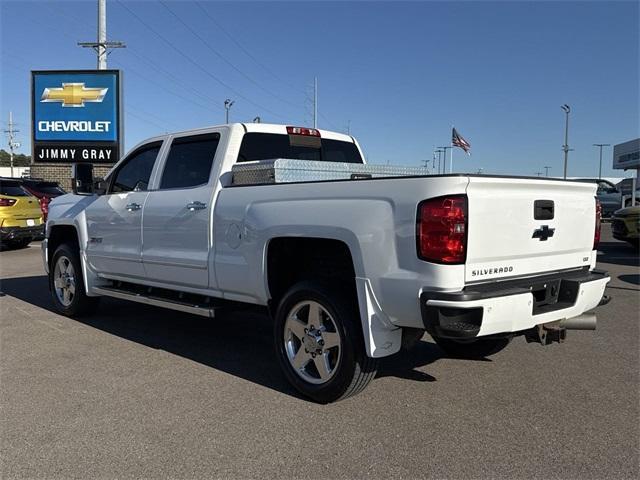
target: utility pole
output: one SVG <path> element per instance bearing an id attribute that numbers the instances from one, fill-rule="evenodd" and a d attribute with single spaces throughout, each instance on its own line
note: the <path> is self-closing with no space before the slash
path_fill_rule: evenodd
<path id="1" fill-rule="evenodd" d="M 451 150 L 450 171 L 451 169 L 450 173 L 452 173 L 452 151 L 453 147 L 451 146 L 440 146 L 442 147 L 437 147 L 443 150 L 444 154 L 443 168 L 443 172 L 441 173 L 445 174 L 446 172 L 446 156 L 447 150 Z"/>
<path id="2" fill-rule="evenodd" d="M 317 128 L 318 103 L 318 84 L 317 77 L 314 77 L 314 88 L 313 109 L 313 128 Z"/>
<path id="3" fill-rule="evenodd" d="M 537 173 L 536 171 L 536 175 L 539 177 L 543 176 L 542 175 L 542 172 L 538 171 Z"/>
<path id="4" fill-rule="evenodd" d="M 550 166 L 546 166 L 542 167 L 545 169 L 545 176 L 547 177 L 549 176 L 548 173 L 551 168 Z"/>
<path id="5" fill-rule="evenodd" d="M 598 179 L 600 180 L 602 177 L 602 151 L 603 147 L 607 146 L 607 147 L 611 145 L 609 144 L 593 144 L 593 146 L 599 147 L 599 170 Z"/>
<path id="6" fill-rule="evenodd" d="M 565 141 L 563 146 L 564 156 L 564 173 L 563 178 L 566 179 L 567 177 L 568 153 L 570 150 L 568 143 L 569 116 L 571 110 L 569 105 L 565 104 L 560 107 L 565 113 L 566 118 L 565 129 Z"/>
<path id="7" fill-rule="evenodd" d="M 230 99 L 226 99 L 224 102 L 225 114 L 225 123 L 228 124 L 229 122 L 229 113 L 231 108 L 235 102 L 234 101 Z"/>
<path id="8" fill-rule="evenodd" d="M 13 177 L 14 175 L 14 150 L 20 147 L 20 143 L 15 141 L 15 134 L 20 131 L 14 128 L 14 124 L 12 118 L 12 113 L 10 110 L 9 115 L 8 129 L 3 130 L 7 135 L 9 149 L 10 151 L 10 176 Z"/>
<path id="9" fill-rule="evenodd" d="M 96 52 L 97 60 L 97 70 L 107 70 L 107 57 L 111 49 L 118 48 L 124 48 L 127 46 L 122 42 L 117 41 L 111 42 L 107 41 L 107 34 L 106 27 L 107 23 L 106 8 L 106 0 L 98 0 L 97 35 L 97 42 L 78 42 L 78 46 L 85 48 L 91 48 Z"/>

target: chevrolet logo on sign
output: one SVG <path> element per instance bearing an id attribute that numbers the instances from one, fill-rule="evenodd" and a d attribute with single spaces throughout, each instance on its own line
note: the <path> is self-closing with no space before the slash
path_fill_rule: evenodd
<path id="1" fill-rule="evenodd" d="M 43 102 L 61 102 L 63 107 L 84 107 L 86 102 L 92 102 L 101 103 L 106 95 L 108 88 L 87 88 L 84 83 L 63 83 L 61 88 L 45 88 L 40 101 Z"/>

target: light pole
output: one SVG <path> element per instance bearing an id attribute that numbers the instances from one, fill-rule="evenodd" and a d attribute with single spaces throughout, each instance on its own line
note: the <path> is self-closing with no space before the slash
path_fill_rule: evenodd
<path id="1" fill-rule="evenodd" d="M 441 172 L 441 154 L 446 151 L 442 150 L 440 147 L 435 151 L 438 155 L 438 167 L 437 171 L 439 175 Z"/>
<path id="2" fill-rule="evenodd" d="M 553 167 L 547 166 L 542 167 L 545 169 L 545 176 L 548 177 L 549 175 L 549 170 Z"/>
<path id="3" fill-rule="evenodd" d="M 602 151 L 603 147 L 608 146 L 610 146 L 610 144 L 593 144 L 593 146 L 599 147 L 599 172 L 598 179 L 600 180 L 602 177 Z"/>
<path id="4" fill-rule="evenodd" d="M 448 148 L 449 150 L 453 148 L 452 146 L 440 146 L 442 147 L 437 147 L 443 150 L 444 154 L 443 170 L 443 174 L 446 173 L 446 155 Z M 450 173 L 452 173 L 451 171 Z"/>
<path id="5" fill-rule="evenodd" d="M 571 110 L 569 105 L 565 104 L 560 107 L 565 113 L 566 118 L 565 129 L 565 141 L 563 146 L 564 156 L 564 174 L 563 178 L 566 179 L 567 177 L 568 154 L 569 150 L 568 141 L 569 116 Z"/>
<path id="6" fill-rule="evenodd" d="M 226 120 L 225 123 L 228 124 L 229 122 L 229 112 L 234 103 L 235 102 L 230 99 L 226 99 L 224 102 L 225 111 L 226 117 L 225 116 Z"/>

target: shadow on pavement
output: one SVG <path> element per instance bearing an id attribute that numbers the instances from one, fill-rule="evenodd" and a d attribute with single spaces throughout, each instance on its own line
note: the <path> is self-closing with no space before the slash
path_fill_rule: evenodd
<path id="1" fill-rule="evenodd" d="M 273 347 L 272 321 L 266 315 L 252 311 L 222 312 L 214 319 L 210 319 L 145 305 L 103 297 L 98 312 L 91 316 L 73 320 L 114 335 L 156 349 L 166 351 L 297 398 L 302 398 L 287 382 L 280 370 Z M 391 376 L 418 381 L 435 381 L 434 377 L 414 369 L 430 364 L 443 357 L 442 351 L 434 344 L 422 341 L 410 351 L 382 359 L 377 377 Z M 0 286 L 2 293 L 55 313 L 50 297 L 46 275 L 38 276 L 1 279 Z"/>
<path id="2" fill-rule="evenodd" d="M 625 275 L 620 275 L 619 274 L 618 279 L 624 282 L 633 284 L 634 285 L 640 285 L 640 274 L 623 274 Z"/>

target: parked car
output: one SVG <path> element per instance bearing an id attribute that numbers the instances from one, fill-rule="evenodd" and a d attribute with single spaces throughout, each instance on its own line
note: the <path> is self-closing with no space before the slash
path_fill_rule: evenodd
<path id="1" fill-rule="evenodd" d="M 427 331 L 444 351 L 453 356 L 482 358 L 504 349 L 515 335 L 543 344 L 564 341 L 567 329 L 595 329 L 595 315 L 588 312 L 600 304 L 610 277 L 595 267 L 601 222 L 593 185 L 552 179 L 479 175 L 427 175 L 423 169 L 367 165 L 356 141 L 349 135 L 303 127 L 249 123 L 211 127 L 152 138 L 139 144 L 112 169 L 104 181 L 98 181 L 82 195 L 64 195 L 51 201 L 46 237 L 42 245 L 44 269 L 48 272 L 53 305 L 63 316 L 90 315 L 102 295 L 212 317 L 220 307 L 234 308 L 240 303 L 257 305 L 273 315 L 275 351 L 285 377 L 303 394 L 323 404 L 359 393 L 375 377 L 379 358 L 394 354 Z M 84 178 L 89 166 L 79 164 L 75 175 Z"/>
<path id="2" fill-rule="evenodd" d="M 51 200 L 56 197 L 66 193 L 57 182 L 47 181 L 41 179 L 27 178 L 22 178 L 20 181 L 25 189 L 38 198 L 42 212 L 43 219 L 46 223 L 48 212 L 48 206 Z"/>
<path id="3" fill-rule="evenodd" d="M 617 210 L 612 217 L 612 231 L 614 238 L 627 242 L 636 248 L 638 248 L 640 241 L 640 205 L 629 207 Z"/>
<path id="4" fill-rule="evenodd" d="M 603 218 L 609 218 L 617 210 L 621 208 L 623 195 L 620 184 L 616 185 L 607 180 L 594 178 L 583 178 L 579 179 L 572 179 L 573 181 L 582 182 L 595 183 L 597 186 L 597 190 L 596 194 L 601 204 Z M 640 202 L 640 192 L 636 189 L 636 203 Z M 625 201 L 625 206 L 631 206 L 631 199 L 629 198 Z"/>
<path id="5" fill-rule="evenodd" d="M 41 209 L 37 198 L 24 189 L 19 181 L 4 179 L 0 179 L 0 245 L 12 248 L 25 248 L 32 240 L 43 236 L 43 222 Z"/>

